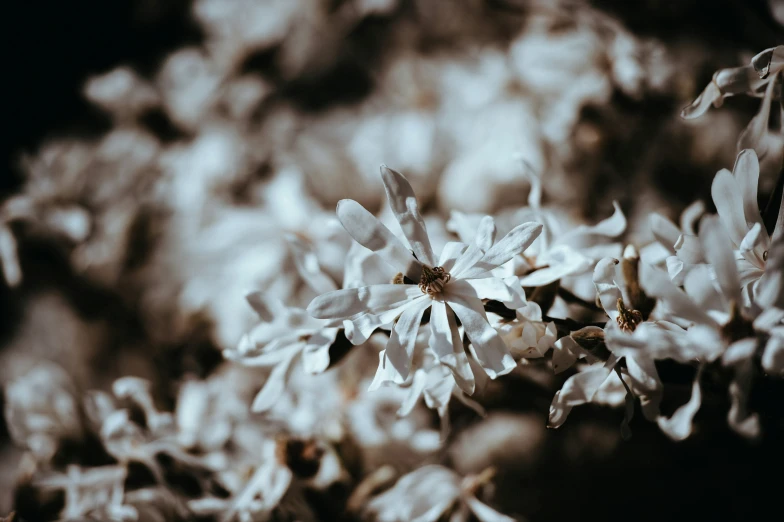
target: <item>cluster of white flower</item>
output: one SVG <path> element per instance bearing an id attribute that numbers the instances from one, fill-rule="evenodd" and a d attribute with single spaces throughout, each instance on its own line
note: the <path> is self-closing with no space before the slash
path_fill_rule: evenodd
<path id="1" fill-rule="evenodd" d="M 116 356 L 122 373 L 148 377 L 74 378 L 99 350 L 46 356 L 62 365 L 30 363 L 52 344 L 110 346 L 111 318 L 90 334 L 58 299 L 51 316 L 30 320 L 3 360 L 5 420 L 12 440 L 23 452 L 15 485 L 21 513 L 33 519 L 264 521 L 270 520 L 499 521 L 521 518 L 494 496 L 495 465 L 483 446 L 447 458 L 465 418 L 502 439 L 505 421 L 487 413 L 494 393 L 513 380 L 540 380 L 551 409 L 531 422 L 526 456 L 539 449 L 545 426 L 560 428 L 574 407 L 591 403 L 625 408 L 618 433 L 628 439 L 636 410 L 674 441 L 691 436 L 704 394 L 728 395 L 727 424 L 745 438 L 763 434 L 765 412 L 754 410 L 753 386 L 784 376 L 784 173 L 773 188 L 767 171 L 784 157 L 782 94 L 784 46 L 765 50 L 744 67 L 720 71 L 682 117 L 694 119 L 730 95 L 761 97 L 760 111 L 741 135 L 734 168 L 717 172 L 710 188 L 716 216 L 700 200 L 683 211 L 679 225 L 651 209 L 672 210 L 643 182 L 627 207 L 618 188 L 594 188 L 607 129 L 582 117 L 589 108 L 609 106 L 617 93 L 630 100 L 673 93 L 688 76 L 661 42 L 634 37 L 614 19 L 581 4 L 532 1 L 525 22 L 472 1 L 462 2 L 450 19 L 433 0 L 267 1 L 195 0 L 193 14 L 205 33 L 204 45 L 174 51 L 150 79 L 123 65 L 86 83 L 85 96 L 113 118 L 113 130 L 93 143 L 71 138 L 51 142 L 25 164 L 26 186 L 0 206 L 0 265 L 7 286 L 22 294 L 31 278 L 20 252 L 42 237 L 81 285 L 117 295 L 127 323 L 142 326 L 145 349 Z M 374 88 L 350 103 L 313 108 L 323 73 L 340 71 L 346 56 Z M 175 371 L 177 383 L 159 382 L 168 370 L 155 363 L 187 343 L 202 322 L 208 325 L 207 343 L 222 362 Z M 346 44 L 371 24 L 385 25 L 390 52 L 364 56 L 357 49 L 377 45 L 372 37 Z M 591 202 L 607 214 L 589 224 L 575 208 L 590 190 L 602 194 Z M 714 131 L 698 124 L 678 131 L 691 138 L 739 131 L 731 121 Z M 690 382 L 691 396 L 674 407 L 669 391 Z M 469 42 L 467 52 L 420 52 L 455 42 Z M 674 363 L 686 369 L 687 378 L 670 384 L 666 369 Z M 703 166 L 727 154 L 694 152 Z M 381 185 L 372 174 L 382 160 L 406 173 L 381 165 Z M 53 328 L 44 343 L 31 332 Z M 111 384 L 111 393 L 85 389 Z M 760 207 L 761 193 L 773 195 Z"/>

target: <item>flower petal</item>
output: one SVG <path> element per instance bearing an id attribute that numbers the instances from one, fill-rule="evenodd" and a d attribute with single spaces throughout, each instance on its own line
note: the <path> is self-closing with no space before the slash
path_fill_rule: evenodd
<path id="1" fill-rule="evenodd" d="M 463 274 L 470 270 L 485 254 L 476 244 L 470 244 L 457 259 L 450 272 L 454 279 L 462 278 Z"/>
<path id="2" fill-rule="evenodd" d="M 514 359 L 495 329 L 490 326 L 483 307 L 481 301 L 456 295 L 446 295 L 447 302 L 460 320 L 468 337 L 473 345 L 477 359 L 490 377 L 494 379 L 499 376 L 511 372 L 516 366 Z"/>
<path id="3" fill-rule="evenodd" d="M 293 368 L 293 363 L 299 352 L 295 352 L 292 356 L 282 361 L 273 368 L 263 386 L 254 399 L 251 407 L 251 411 L 256 412 L 265 412 L 272 408 L 283 394 Z"/>
<path id="4" fill-rule="evenodd" d="M 717 85 L 712 81 L 711 81 L 692 104 L 684 108 L 681 112 L 680 116 L 685 119 L 694 119 L 704 114 L 711 106 L 715 102 L 721 99 L 722 94 Z"/>
<path id="5" fill-rule="evenodd" d="M 392 308 L 397 305 L 423 295 L 416 285 L 385 284 L 338 290 L 321 295 L 313 299 L 307 309 L 312 317 L 333 319 L 348 318 L 353 315 L 363 312 L 372 313 Z"/>
<path id="6" fill-rule="evenodd" d="M 534 271 L 527 275 L 520 278 L 520 285 L 528 287 L 534 287 L 543 286 L 570 275 L 576 275 L 590 270 L 595 262 L 578 251 L 565 244 L 559 244 L 550 248 L 543 257 L 538 260 L 537 263 L 548 265 Z"/>
<path id="7" fill-rule="evenodd" d="M 306 372 L 315 374 L 324 372 L 328 368 L 330 361 L 329 350 L 331 346 L 335 341 L 335 338 L 338 332 L 338 328 L 326 328 L 313 335 L 308 339 L 302 354 L 303 360 L 303 366 Z"/>
<path id="8" fill-rule="evenodd" d="M 532 222 L 528 222 L 517 226 L 513 229 L 503 238 L 489 249 L 480 260 L 464 273 L 460 274 L 462 278 L 473 278 L 504 264 L 515 256 L 525 251 L 542 232 L 543 227 L 540 223 Z"/>
<path id="9" fill-rule="evenodd" d="M 593 281 L 600 302 L 603 308 L 612 321 L 616 322 L 619 315 L 617 301 L 623 297 L 620 289 L 615 282 L 616 271 L 619 261 L 613 258 L 604 258 L 598 262 L 594 270 Z"/>
<path id="10" fill-rule="evenodd" d="M 491 248 L 495 240 L 496 232 L 497 232 L 494 219 L 490 216 L 484 216 L 480 222 L 475 237 L 474 242 L 484 253 Z"/>
<path id="11" fill-rule="evenodd" d="M 513 518 L 509 517 L 498 512 L 487 505 L 481 502 L 473 496 L 469 495 L 464 498 L 464 500 L 468 505 L 476 517 L 481 522 L 516 522 Z"/>
<path id="12" fill-rule="evenodd" d="M 390 338 L 386 346 L 387 357 L 389 361 L 402 378 L 407 378 L 409 374 L 416 341 L 417 334 L 424 311 L 431 305 L 432 300 L 423 295 L 404 311 L 397 321 L 391 333 Z"/>
<path id="13" fill-rule="evenodd" d="M 383 386 L 390 384 L 399 385 L 404 383 L 405 379 L 401 377 L 395 369 L 389 362 L 386 356 L 386 350 L 379 351 L 379 364 L 373 380 L 369 386 L 368 391 L 374 391 Z"/>
<path id="14" fill-rule="evenodd" d="M 649 222 L 654 238 L 668 250 L 671 254 L 675 254 L 674 246 L 678 239 L 681 233 L 677 226 L 670 220 L 658 213 L 652 213 L 649 218 Z"/>
<path id="15" fill-rule="evenodd" d="M 390 266 L 404 274 L 414 281 L 418 281 L 421 275 L 421 263 L 415 259 L 411 253 L 389 229 L 385 226 L 374 216 L 358 203 L 352 200 L 342 200 L 338 203 L 336 212 L 341 223 L 352 238 L 366 248 L 380 255 Z"/>
<path id="16" fill-rule="evenodd" d="M 259 291 L 253 291 L 245 295 L 246 300 L 261 319 L 266 322 L 272 322 L 276 314 L 276 309 L 282 304 L 269 298 Z"/>
<path id="17" fill-rule="evenodd" d="M 712 197 L 723 225 L 729 236 L 736 247 L 740 244 L 748 229 L 746 222 L 741 188 L 738 186 L 738 182 L 728 170 L 723 169 L 718 172 L 714 178 L 711 189 Z"/>
<path id="18" fill-rule="evenodd" d="M 751 120 L 739 137 L 737 145 L 739 149 L 749 149 L 753 148 L 759 150 L 760 159 L 767 155 L 768 149 L 765 138 L 767 136 L 774 90 L 777 81 L 770 81 L 766 89 L 759 111 Z"/>
<path id="19" fill-rule="evenodd" d="M 604 364 L 591 367 L 568 378 L 560 390 L 555 395 L 551 404 L 548 423 L 548 427 L 557 428 L 562 425 L 573 407 L 590 402 L 598 390 L 610 375 L 617 359 L 612 357 Z"/>
<path id="20" fill-rule="evenodd" d="M 400 224 L 401 228 L 418 260 L 431 266 L 435 265 L 435 259 L 423 219 L 419 212 L 418 203 L 412 188 L 409 183 L 400 173 L 382 165 L 380 169 L 382 178 L 390 206 Z"/>
<path id="21" fill-rule="evenodd" d="M 743 149 L 738 155 L 733 169 L 733 173 L 741 189 L 745 218 L 747 225 L 755 223 L 763 224 L 760 212 L 757 198 L 758 194 L 758 183 L 760 170 L 759 163 L 756 152 L 752 149 Z"/>
<path id="22" fill-rule="evenodd" d="M 625 216 L 618 202 L 613 200 L 614 213 L 610 217 L 605 219 L 594 225 L 581 225 L 562 235 L 558 240 L 562 244 L 573 241 L 574 239 L 586 236 L 596 235 L 608 237 L 617 237 L 625 231 L 627 224 Z"/>
<path id="23" fill-rule="evenodd" d="M 765 371 L 770 374 L 780 376 L 784 376 L 784 333 L 778 333 L 780 334 L 771 336 L 766 345 L 762 358 L 762 366 Z"/>
<path id="24" fill-rule="evenodd" d="M 441 300 L 434 299 L 432 305 L 430 318 L 431 334 L 429 346 L 437 356 L 439 362 L 451 370 L 459 387 L 469 395 L 473 395 L 475 388 L 474 376 L 469 364 L 452 310 Z"/>
<path id="25" fill-rule="evenodd" d="M 406 416 L 411 413 L 411 412 L 422 395 L 427 383 L 427 372 L 422 369 L 417 369 L 414 373 L 408 392 L 405 398 L 398 409 L 397 414 L 402 417 Z"/>
<path id="26" fill-rule="evenodd" d="M 688 321 L 711 326 L 718 326 L 714 320 L 703 310 L 697 306 L 686 294 L 672 283 L 667 275 L 657 269 L 643 263 L 640 266 L 640 283 L 647 295 L 664 301 L 669 311 L 673 314 Z"/>
<path id="27" fill-rule="evenodd" d="M 701 405 L 701 390 L 699 381 L 705 364 L 701 364 L 698 369 L 692 388 L 692 392 L 690 400 L 685 404 L 676 410 L 672 416 L 668 418 L 662 416 L 657 418 L 657 423 L 662 431 L 671 438 L 678 441 L 686 439 L 692 433 L 692 425 L 693 419 Z"/>
<path id="28" fill-rule="evenodd" d="M 569 336 L 565 336 L 557 340 L 554 345 L 552 357 L 552 365 L 555 374 L 561 373 L 573 365 L 576 361 L 580 352 L 579 345 Z"/>
<path id="29" fill-rule="evenodd" d="M 727 301 L 732 301 L 739 305 L 743 302 L 741 295 L 741 287 L 733 253 L 728 239 L 718 219 L 714 216 L 708 216 L 703 219 L 700 229 L 700 238 L 706 258 L 716 272 L 717 283 Z"/>
<path id="30" fill-rule="evenodd" d="M 515 296 L 505 281 L 498 278 L 484 278 L 482 279 L 471 279 L 454 281 L 445 287 L 445 292 L 449 294 L 460 295 L 467 298 L 482 299 L 491 299 L 503 302 L 511 302 Z"/>
<path id="31" fill-rule="evenodd" d="M 447 272 L 451 272 L 452 269 L 456 261 L 464 251 L 468 248 L 467 244 L 460 242 L 448 242 L 444 247 L 438 262 L 438 266 L 441 266 Z"/>

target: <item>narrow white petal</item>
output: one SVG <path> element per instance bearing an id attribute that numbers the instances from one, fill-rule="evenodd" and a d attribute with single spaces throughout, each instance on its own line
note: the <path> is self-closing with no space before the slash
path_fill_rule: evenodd
<path id="1" fill-rule="evenodd" d="M 517 226 L 498 242 L 492 246 L 476 264 L 460 276 L 464 278 L 473 278 L 504 264 L 515 256 L 525 251 L 542 232 L 543 227 L 540 223 L 532 222 L 528 222 Z"/>
<path id="2" fill-rule="evenodd" d="M 389 384 L 398 385 L 402 384 L 406 381 L 399 374 L 388 360 L 386 356 L 386 350 L 382 350 L 379 354 L 379 364 L 373 380 L 369 386 L 368 391 L 374 391 L 381 387 Z"/>
<path id="3" fill-rule="evenodd" d="M 376 329 L 389 325 L 409 307 L 415 304 L 416 300 L 424 298 L 424 295 L 420 295 L 420 297 L 405 301 L 378 314 L 364 313 L 357 314 L 343 321 L 344 330 L 347 338 L 352 344 L 357 345 L 364 343 Z"/>
<path id="4" fill-rule="evenodd" d="M 660 214 L 656 213 L 652 213 L 649 218 L 650 226 L 655 239 L 669 250 L 671 254 L 675 253 L 674 245 L 677 241 L 681 233 L 677 226 L 668 219 Z"/>
<path id="5" fill-rule="evenodd" d="M 711 326 L 718 326 L 714 320 L 703 310 L 697 306 L 684 292 L 672 283 L 667 275 L 655 268 L 645 264 L 640 264 L 640 282 L 643 289 L 648 295 L 665 301 L 667 308 L 675 315 L 688 321 Z"/>
<path id="6" fill-rule="evenodd" d="M 676 410 L 670 418 L 660 417 L 656 421 L 663 432 L 671 438 L 678 441 L 686 439 L 692 433 L 692 425 L 693 419 L 701 405 L 701 389 L 699 381 L 703 370 L 704 365 L 701 365 L 698 369 L 692 388 L 692 392 L 690 400 L 685 404 Z"/>
<path id="7" fill-rule="evenodd" d="M 730 238 L 736 246 L 740 245 L 743 238 L 746 234 L 748 230 L 744 213 L 744 209 L 742 195 L 742 191 L 733 175 L 727 169 L 723 169 L 718 172 L 714 178 L 711 189 L 712 198 L 716 207 L 722 223 Z"/>
<path id="8" fill-rule="evenodd" d="M 411 412 L 422 395 L 427 383 L 427 371 L 420 369 L 415 371 L 407 394 L 396 413 L 401 417 L 406 416 L 411 413 Z"/>
<path id="9" fill-rule="evenodd" d="M 451 272 L 452 269 L 456 261 L 464 251 L 468 248 L 467 244 L 460 242 L 448 242 L 444 247 L 437 265 L 443 267 L 446 272 Z"/>
<path id="10" fill-rule="evenodd" d="M 481 279 L 470 279 L 451 282 L 445 288 L 445 293 L 459 295 L 468 298 L 497 300 L 503 302 L 508 302 L 512 301 L 515 295 L 504 280 L 497 278 L 485 278 Z"/>
<path id="11" fill-rule="evenodd" d="M 617 237 L 625 231 L 627 224 L 625 216 L 618 202 L 613 200 L 614 212 L 610 217 L 605 219 L 594 225 L 582 225 L 577 227 L 558 238 L 559 243 L 567 243 L 583 236 L 597 235 L 607 237 Z"/>
<path id="12" fill-rule="evenodd" d="M 750 149 L 754 148 L 758 150 L 762 159 L 767 155 L 768 147 L 765 139 L 769 131 L 768 130 L 774 91 L 777 81 L 770 81 L 767 86 L 759 111 L 751 120 L 738 139 L 738 149 Z"/>
<path id="13" fill-rule="evenodd" d="M 478 500 L 474 497 L 469 495 L 464 498 L 465 502 L 467 503 L 471 510 L 480 522 L 515 522 L 513 518 L 509 517 L 498 512 Z"/>
<path id="14" fill-rule="evenodd" d="M 435 259 L 423 219 L 419 212 L 418 203 L 412 188 L 408 182 L 400 173 L 382 165 L 380 169 L 382 178 L 390 206 L 400 224 L 401 228 L 418 260 L 434 267 Z"/>
<path id="15" fill-rule="evenodd" d="M 762 368 L 768 373 L 777 376 L 784 376 L 784 332 L 777 335 L 773 335 L 768 341 L 765 347 L 762 358 Z"/>
<path id="16" fill-rule="evenodd" d="M 687 206 L 681 214 L 679 222 L 682 232 L 689 235 L 696 236 L 697 233 L 696 226 L 700 217 L 705 213 L 705 204 L 700 199 Z"/>
<path id="17" fill-rule="evenodd" d="M 415 259 L 411 253 L 389 229 L 385 226 L 374 216 L 358 203 L 352 200 L 343 200 L 338 203 L 336 212 L 341 223 L 348 233 L 360 244 L 366 248 L 378 254 L 394 269 L 401 272 L 414 281 L 418 281 L 421 274 L 421 263 Z"/>
<path id="18" fill-rule="evenodd" d="M 284 360 L 275 366 L 267 378 L 263 387 L 258 393 L 254 399 L 251 408 L 252 412 L 264 412 L 272 408 L 283 394 L 287 383 L 290 377 L 294 365 L 293 363 L 299 351 L 292 356 Z"/>
<path id="19" fill-rule="evenodd" d="M 404 379 L 408 377 L 415 346 L 418 329 L 424 312 L 431 304 L 432 300 L 427 297 L 423 296 L 405 310 L 397 321 L 391 333 L 390 338 L 386 346 L 387 359 Z"/>
<path id="20" fill-rule="evenodd" d="M 710 108 L 712 104 L 716 102 L 722 98 L 722 94 L 717 85 L 712 81 L 711 81 L 692 104 L 684 108 L 681 112 L 681 117 L 685 119 L 693 119 L 698 117 L 705 113 Z"/>
<path id="21" fill-rule="evenodd" d="M 494 379 L 499 376 L 510 372 L 515 368 L 516 364 L 507 347 L 494 328 L 489 324 L 481 301 L 456 295 L 450 295 L 446 298 L 448 304 L 460 320 L 468 337 L 473 345 L 479 362 L 489 376 Z"/>
<path id="22" fill-rule="evenodd" d="M 497 232 L 494 219 L 490 216 L 484 216 L 481 220 L 475 236 L 474 243 L 484 252 L 490 249 L 495 240 L 496 232 Z"/>
<path id="23" fill-rule="evenodd" d="M 450 272 L 453 278 L 459 278 L 470 269 L 484 256 L 484 252 L 475 244 L 470 244 L 457 259 L 454 265 L 451 269 Z"/>
<path id="24" fill-rule="evenodd" d="M 613 357 L 603 365 L 596 365 L 572 376 L 567 379 L 562 388 L 555 395 L 551 404 L 548 425 L 551 429 L 562 426 L 573 407 L 590 402 L 600 387 L 608 378 L 617 360 Z"/>
<path id="25" fill-rule="evenodd" d="M 449 368 L 452 372 L 459 387 L 469 395 L 473 395 L 475 388 L 474 376 L 469 364 L 452 311 L 442 300 L 434 299 L 432 305 L 430 318 L 431 334 L 429 346 L 436 355 L 440 363 Z"/>
<path id="26" fill-rule="evenodd" d="M 521 286 L 532 287 L 542 286 L 563 278 L 567 276 L 579 274 L 590 270 L 594 263 L 594 261 L 576 250 L 565 244 L 558 244 L 549 249 L 544 257 L 538 260 L 538 264 L 546 264 L 546 267 L 538 269 L 531 273 L 520 278 Z"/>
<path id="27" fill-rule="evenodd" d="M 738 155 L 733 169 L 733 173 L 741 189 L 745 217 L 747 224 L 762 223 L 759 207 L 757 199 L 758 193 L 758 183 L 760 170 L 757 155 L 753 149 L 743 149 Z"/>
<path id="28" fill-rule="evenodd" d="M 252 291 L 245 295 L 246 300 L 261 319 L 266 322 L 272 322 L 281 303 L 275 301 L 269 298 L 259 291 Z"/>
<path id="29" fill-rule="evenodd" d="M 601 304 L 607 314 L 613 321 L 617 321 L 618 314 L 617 303 L 618 299 L 622 298 L 622 294 L 620 289 L 615 282 L 616 267 L 618 266 L 619 260 L 612 258 L 604 258 L 598 262 L 594 270 L 593 281 L 595 287 Z"/>
<path id="30" fill-rule="evenodd" d="M 552 365 L 555 374 L 561 373 L 573 365 L 576 361 L 580 352 L 579 345 L 569 336 L 565 336 L 554 343 L 552 358 Z"/>
<path id="31" fill-rule="evenodd" d="M 330 319 L 348 318 L 353 315 L 363 312 L 368 312 L 372 313 L 391 308 L 406 301 L 423 295 L 416 285 L 407 285 L 386 284 L 338 290 L 321 295 L 313 299 L 306 310 L 315 318 Z"/>
<path id="32" fill-rule="evenodd" d="M 303 366 L 306 372 L 315 374 L 324 372 L 330 364 L 329 349 L 334 342 L 338 332 L 338 328 L 325 328 L 310 337 L 307 341 L 302 355 L 303 359 Z"/>
<path id="33" fill-rule="evenodd" d="M 766 307 L 774 307 L 784 309 L 784 235 L 775 238 L 769 250 L 765 272 L 759 282 L 756 298 L 757 303 L 761 306 Z"/>
<path id="34" fill-rule="evenodd" d="M 725 298 L 729 301 L 733 301 L 739 305 L 743 302 L 741 295 L 741 287 L 734 257 L 730 242 L 718 218 L 714 216 L 708 216 L 703 219 L 700 229 L 700 237 L 705 255 L 708 261 L 713 267 L 716 272 L 717 282 Z"/>

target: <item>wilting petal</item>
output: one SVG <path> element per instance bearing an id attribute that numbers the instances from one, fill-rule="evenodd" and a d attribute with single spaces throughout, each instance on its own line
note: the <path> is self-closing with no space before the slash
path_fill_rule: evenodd
<path id="1" fill-rule="evenodd" d="M 598 262 L 594 270 L 593 281 L 600 302 L 606 313 L 612 321 L 617 321 L 619 315 L 617 301 L 623 297 L 621 291 L 615 282 L 616 268 L 619 262 L 616 258 L 604 258 Z"/>
<path id="2" fill-rule="evenodd" d="M 353 315 L 363 312 L 375 312 L 394 307 L 394 306 L 423 295 L 417 286 L 400 284 L 386 284 L 338 290 L 324 294 L 313 299 L 306 310 L 315 318 L 348 318 Z"/>
<path id="3" fill-rule="evenodd" d="M 712 104 L 721 99 L 722 94 L 717 85 L 712 81 L 711 81 L 693 103 L 682 110 L 680 116 L 685 119 L 694 119 L 704 114 L 710 108 Z"/>
<path id="4" fill-rule="evenodd" d="M 515 368 L 516 364 L 508 349 L 494 328 L 490 326 L 483 307 L 481 301 L 456 295 L 449 295 L 447 303 L 452 309 L 460 320 L 468 337 L 474 346 L 477 358 L 481 365 L 489 376 L 494 379 L 499 376 L 510 372 Z"/>
<path id="5" fill-rule="evenodd" d="M 617 360 L 615 357 L 611 357 L 604 365 L 597 365 L 576 374 L 567 379 L 562 388 L 555 395 L 551 404 L 548 425 L 551 429 L 562 426 L 573 407 L 590 402 L 600 387 L 608 378 Z"/>
<path id="6" fill-rule="evenodd" d="M 444 247 L 438 262 L 438 266 L 441 266 L 446 272 L 450 272 L 455 264 L 456 261 L 465 250 L 467 249 L 468 245 L 461 242 L 448 242 Z"/>
<path id="7" fill-rule="evenodd" d="M 697 306 L 686 294 L 672 283 L 666 274 L 646 264 L 640 264 L 640 283 L 647 295 L 665 301 L 668 309 L 676 316 L 695 323 L 716 326 L 716 322 L 703 310 Z"/>
<path id="8" fill-rule="evenodd" d="M 716 272 L 717 282 L 727 302 L 733 302 L 739 305 L 742 303 L 741 288 L 734 257 L 729 241 L 718 219 L 714 216 L 708 216 L 703 219 L 700 229 L 700 237 L 707 260 L 713 267 Z"/>
<path id="9" fill-rule="evenodd" d="M 431 304 L 432 300 L 427 297 L 423 296 L 406 309 L 395 324 L 386 347 L 387 357 L 389 361 L 403 378 L 407 378 L 410 371 L 410 366 L 414 351 L 418 329 L 424 312 Z"/>
<path id="10" fill-rule="evenodd" d="M 618 202 L 613 200 L 614 212 L 610 217 L 605 219 L 594 225 L 581 225 L 577 227 L 558 238 L 558 242 L 564 244 L 582 236 L 586 236 L 595 235 L 607 237 L 617 237 L 625 231 L 627 224 L 625 216 Z"/>
<path id="11" fill-rule="evenodd" d="M 576 361 L 580 352 L 579 345 L 569 336 L 565 336 L 555 342 L 552 357 L 552 365 L 555 374 L 561 373 L 573 365 Z"/>
<path id="12" fill-rule="evenodd" d="M 303 366 L 306 372 L 315 374 L 324 372 L 328 367 L 330 362 L 329 349 L 334 342 L 338 331 L 338 328 L 326 328 L 313 335 L 308 339 L 302 355 L 303 359 Z"/>
<path id="13" fill-rule="evenodd" d="M 699 219 L 705 212 L 705 205 L 700 199 L 691 204 L 682 212 L 679 223 L 683 234 L 694 236 L 697 234 L 696 225 Z"/>
<path id="14" fill-rule="evenodd" d="M 692 433 L 692 425 L 693 419 L 701 405 L 701 395 L 700 380 L 704 365 L 699 366 L 693 385 L 691 397 L 689 401 L 678 409 L 674 413 L 670 418 L 660 417 L 657 419 L 657 423 L 662 431 L 671 438 L 678 441 L 686 439 Z"/>
<path id="15" fill-rule="evenodd" d="M 515 522 L 513 518 L 509 517 L 498 512 L 478 500 L 470 495 L 463 498 L 464 500 L 476 517 L 481 522 Z"/>
<path id="16" fill-rule="evenodd" d="M 401 272 L 413 280 L 418 281 L 421 275 L 421 263 L 415 259 L 395 235 L 374 216 L 358 203 L 352 200 L 342 200 L 338 203 L 336 212 L 341 223 L 346 230 L 358 243 L 382 257 L 392 268 Z"/>
<path id="17" fill-rule="evenodd" d="M 656 213 L 652 213 L 649 218 L 650 226 L 655 239 L 669 250 L 671 254 L 675 253 L 674 245 L 678 240 L 681 233 L 677 226 L 668 219 L 660 214 Z"/>
<path id="18" fill-rule="evenodd" d="M 431 266 L 435 265 L 435 259 L 423 219 L 419 212 L 418 203 L 412 188 L 408 182 L 400 173 L 382 165 L 380 169 L 382 178 L 390 206 L 418 260 Z"/>
<path id="19" fill-rule="evenodd" d="M 733 175 L 727 169 L 723 169 L 718 172 L 714 178 L 711 189 L 712 197 L 722 223 L 730 238 L 737 247 L 741 242 L 748 230 L 744 210 L 742 195 L 742 191 Z"/>
<path id="20" fill-rule="evenodd" d="M 495 240 L 496 232 L 495 220 L 490 216 L 485 216 L 481 220 L 475 236 L 474 242 L 484 253 L 491 248 Z"/>
<path id="21" fill-rule="evenodd" d="M 263 387 L 255 397 L 251 407 L 251 411 L 256 412 L 264 412 L 272 408 L 283 394 L 293 368 L 293 363 L 299 352 L 298 352 L 276 365 L 270 373 Z"/>
<path id="22" fill-rule="evenodd" d="M 540 223 L 532 222 L 528 222 L 517 226 L 498 242 L 491 247 L 478 262 L 466 272 L 460 275 L 464 278 L 473 278 L 504 264 L 515 256 L 526 250 L 540 234 L 543 228 Z"/>
<path id="23" fill-rule="evenodd" d="M 753 369 L 751 358 L 748 358 L 734 364 L 734 376 L 729 388 L 731 403 L 730 411 L 728 413 L 728 422 L 731 428 L 741 435 L 750 438 L 756 438 L 760 432 L 760 426 L 758 414 L 748 412 L 748 403 L 752 385 Z M 755 348 L 756 344 L 756 339 L 744 339 L 733 344 L 745 344 Z"/>
<path id="24" fill-rule="evenodd" d="M 475 381 L 461 340 L 453 313 L 442 300 L 433 299 L 430 318 L 431 333 L 430 347 L 436 355 L 439 361 L 451 370 L 459 387 L 467 394 L 472 395 L 475 389 Z"/>

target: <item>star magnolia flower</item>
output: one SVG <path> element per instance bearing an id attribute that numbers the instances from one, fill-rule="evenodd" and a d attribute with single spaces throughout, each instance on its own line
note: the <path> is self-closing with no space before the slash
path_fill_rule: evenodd
<path id="1" fill-rule="evenodd" d="M 477 476 L 462 477 L 452 470 L 439 465 L 426 465 L 404 476 L 390 489 L 371 501 L 368 508 L 380 522 L 402 522 L 406 521 L 435 522 L 445 514 L 451 514 L 448 520 L 467 522 L 471 517 L 471 512 L 480 522 L 514 522 L 512 518 L 500 513 L 478 500 L 475 495 L 480 487 L 492 477 L 492 469 Z"/>
<path id="2" fill-rule="evenodd" d="M 734 368 L 734 378 L 730 386 L 731 408 L 728 417 L 729 425 L 738 432 L 749 437 L 756 436 L 759 431 L 758 415 L 747 412 L 745 406 L 751 386 L 753 356 L 759 348 L 764 348 L 763 359 L 772 361 L 779 357 L 780 345 L 776 336 L 765 346 L 760 346 L 756 331 L 765 331 L 763 324 L 779 324 L 784 312 L 773 309 L 773 319 L 768 312 L 758 316 L 760 309 L 756 306 L 743 306 L 740 279 L 730 245 L 719 218 L 708 215 L 701 223 L 699 237 L 705 257 L 709 263 L 712 271 L 694 270 L 691 275 L 692 281 L 686 291 L 679 289 L 661 272 L 644 264 L 641 273 L 641 285 L 647 294 L 658 299 L 657 310 L 662 311 L 674 319 L 690 323 L 685 335 L 664 335 L 644 348 L 654 360 L 670 358 L 679 362 L 699 361 L 700 365 L 694 382 L 691 400 L 679 409 L 669 418 L 659 417 L 657 421 L 662 430 L 676 440 L 685 439 L 691 432 L 693 418 L 700 406 L 701 400 L 700 378 L 705 365 L 720 358 L 725 365 Z"/>
<path id="3" fill-rule="evenodd" d="M 482 227 L 474 244 L 447 243 L 438 259 L 434 255 L 414 193 L 408 181 L 399 173 L 382 165 L 381 174 L 391 208 L 411 247 L 410 252 L 393 233 L 358 203 L 352 200 L 342 200 L 337 207 L 338 218 L 351 236 L 359 243 L 378 254 L 400 273 L 392 283 L 338 290 L 321 295 L 312 301 L 307 309 L 313 317 L 321 319 L 342 319 L 350 321 L 347 329 L 357 329 L 366 337 L 375 329 L 396 321 L 386 348 L 386 359 L 404 380 L 409 375 L 417 332 L 424 313 L 430 307 L 431 344 L 441 363 L 449 367 L 459 380 L 473 383 L 473 378 L 457 328 L 455 316 L 460 320 L 467 336 L 474 345 L 476 357 L 485 371 L 493 378 L 510 372 L 516 364 L 507 347 L 488 322 L 481 299 L 513 300 L 513 291 L 502 279 L 493 277 L 488 273 L 527 248 L 541 232 L 541 225 L 533 222 L 519 225 L 500 241 L 493 245 L 494 227 Z"/>
<path id="4" fill-rule="evenodd" d="M 757 201 L 758 192 L 759 164 L 756 153 L 750 149 L 739 152 L 732 174 L 726 168 L 718 172 L 713 181 L 711 192 L 721 222 L 737 252 L 737 267 L 742 288 L 748 287 L 752 296 L 757 292 L 757 283 L 765 272 L 771 244 L 771 239 L 767 232 L 761 216 Z M 778 236 L 784 234 L 784 205 L 782 205 L 773 235 Z"/>

